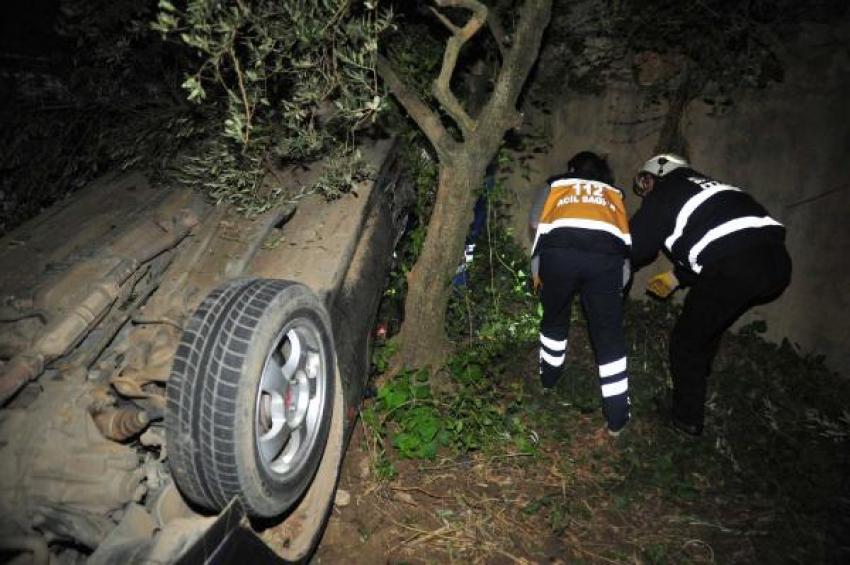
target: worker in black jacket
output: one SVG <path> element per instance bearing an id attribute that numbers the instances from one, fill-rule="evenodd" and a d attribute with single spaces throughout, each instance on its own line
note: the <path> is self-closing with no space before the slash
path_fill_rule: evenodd
<path id="1" fill-rule="evenodd" d="M 631 258 L 632 268 L 636 270 L 652 262 L 662 250 L 674 264 L 675 272 L 661 275 L 669 293 L 677 286 L 690 287 L 670 340 L 670 356 L 673 390 L 659 398 L 659 409 L 676 429 L 695 436 L 701 435 L 703 428 L 707 378 L 723 332 L 749 308 L 773 300 L 781 294 L 790 282 L 791 261 L 784 244 L 785 230 L 754 198 L 739 188 L 718 182 L 694 170 L 683 157 L 664 153 L 648 160 L 635 177 L 634 190 L 644 201 L 630 221 L 632 239 Z"/>

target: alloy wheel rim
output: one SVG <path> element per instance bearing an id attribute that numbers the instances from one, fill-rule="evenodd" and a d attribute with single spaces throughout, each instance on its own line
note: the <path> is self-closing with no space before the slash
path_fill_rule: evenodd
<path id="1" fill-rule="evenodd" d="M 327 393 L 328 369 L 324 360 L 324 347 L 320 332 L 314 321 L 304 318 L 298 318 L 286 325 L 276 338 L 264 365 L 257 391 L 254 421 L 254 436 L 260 463 L 265 471 L 283 481 L 297 474 L 315 447 L 325 411 L 325 398 Z"/>

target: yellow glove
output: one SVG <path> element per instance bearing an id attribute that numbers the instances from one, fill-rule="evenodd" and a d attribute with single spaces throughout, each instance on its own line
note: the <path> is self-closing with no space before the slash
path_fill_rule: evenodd
<path id="1" fill-rule="evenodd" d="M 660 298 L 665 299 L 669 297 L 678 286 L 679 282 L 671 270 L 660 274 L 656 275 L 649 279 L 647 289 L 648 292 Z"/>

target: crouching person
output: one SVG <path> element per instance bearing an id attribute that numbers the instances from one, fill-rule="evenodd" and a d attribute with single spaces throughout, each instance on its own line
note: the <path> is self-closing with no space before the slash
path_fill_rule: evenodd
<path id="1" fill-rule="evenodd" d="M 650 264 L 662 250 L 675 265 L 675 275 L 666 272 L 652 282 L 663 289 L 655 294 L 666 295 L 676 286 L 690 287 L 670 340 L 670 361 L 673 389 L 657 399 L 663 418 L 676 429 L 689 435 L 698 436 L 703 432 L 707 379 L 723 333 L 731 324 L 753 306 L 771 301 L 780 295 L 789 284 L 791 275 L 791 261 L 784 244 L 785 230 L 752 196 L 739 188 L 716 181 L 693 169 L 685 158 L 673 154 L 660 154 L 648 160 L 635 177 L 634 190 L 643 200 L 640 208 L 631 219 L 634 241 L 631 260 L 636 269 Z"/>
<path id="2" fill-rule="evenodd" d="M 565 361 L 569 336 L 571 307 L 575 296 L 580 296 L 598 366 L 603 408 L 610 434 L 617 435 L 629 421 L 630 409 L 625 338 L 623 332 L 623 313 L 622 290 L 625 283 L 624 273 L 628 273 L 627 258 L 631 242 L 622 192 L 612 186 L 613 178 L 609 165 L 602 157 L 590 152 L 580 152 L 569 161 L 567 175 L 553 180 L 538 195 L 529 217 L 529 226 L 534 234 L 532 269 L 536 284 L 540 284 L 543 315 L 540 330 L 540 376 L 543 389 L 552 389 L 559 380 Z"/>

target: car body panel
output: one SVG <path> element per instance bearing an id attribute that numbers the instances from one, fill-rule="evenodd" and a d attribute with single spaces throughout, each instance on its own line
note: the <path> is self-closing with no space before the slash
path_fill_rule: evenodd
<path id="1" fill-rule="evenodd" d="M 207 294 L 226 280 L 244 277 L 286 279 L 304 283 L 318 294 L 331 316 L 344 403 L 343 442 L 348 438 L 367 375 L 369 334 L 391 266 L 393 249 L 403 230 L 413 191 L 399 164 L 397 143 L 387 138 L 363 146 L 363 157 L 375 170 L 374 178 L 357 183 L 350 194 L 328 203 L 318 196 L 304 196 L 292 204 L 247 219 L 228 206 L 216 206 L 192 190 L 154 185 L 140 172 L 109 176 L 92 184 L 0 239 L 0 389 L 6 391 L 0 413 L 0 539 L 24 539 L 69 551 L 76 543 L 101 556 L 108 549 L 146 540 L 145 514 L 163 523 L 156 506 L 174 489 L 163 460 L 168 451 L 159 421 L 166 407 L 163 394 L 182 327 Z M 340 460 L 321 465 L 321 504 L 307 495 L 280 526 L 296 538 L 300 530 L 309 530 L 305 547 L 311 544 L 325 517 L 312 516 L 334 488 Z M 307 169 L 294 168 L 279 179 L 300 187 L 321 173 L 321 163 Z M 172 501 L 174 520 L 210 519 Z M 158 543 L 145 541 L 153 552 Z"/>

